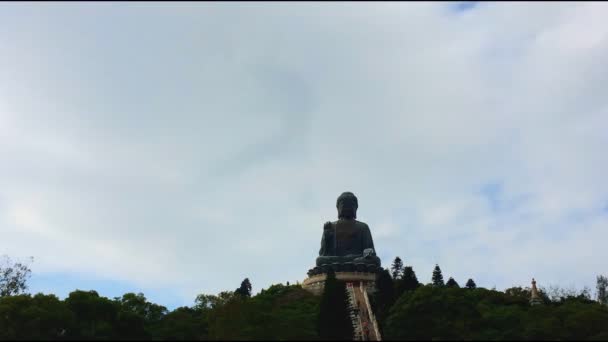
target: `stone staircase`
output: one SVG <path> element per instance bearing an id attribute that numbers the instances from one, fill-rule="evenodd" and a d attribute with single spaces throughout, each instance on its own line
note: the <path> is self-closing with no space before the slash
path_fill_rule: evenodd
<path id="1" fill-rule="evenodd" d="M 346 288 L 349 301 L 350 317 L 352 321 L 354 330 L 354 340 L 359 341 L 381 341 L 381 337 L 378 328 L 377 322 L 369 301 L 367 290 L 364 282 L 346 282 Z"/>

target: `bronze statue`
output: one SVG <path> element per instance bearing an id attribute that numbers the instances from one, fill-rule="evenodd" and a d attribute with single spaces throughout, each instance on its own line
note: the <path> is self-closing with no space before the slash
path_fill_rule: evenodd
<path id="1" fill-rule="evenodd" d="M 326 222 L 324 228 L 319 256 L 316 260 L 316 267 L 309 271 L 309 275 L 322 273 L 330 267 L 336 271 L 356 271 L 375 272 L 379 269 L 381 264 L 380 259 L 376 256 L 373 241 L 370 230 L 367 224 L 356 220 L 356 212 L 358 208 L 358 202 L 356 196 L 350 192 L 344 192 L 337 199 L 338 220 L 333 222 Z"/>

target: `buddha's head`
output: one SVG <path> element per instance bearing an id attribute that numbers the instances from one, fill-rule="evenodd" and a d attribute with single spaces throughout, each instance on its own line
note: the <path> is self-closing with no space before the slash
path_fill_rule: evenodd
<path id="1" fill-rule="evenodd" d="M 338 197 L 336 206 L 338 211 L 338 219 L 356 219 L 356 212 L 358 208 L 358 202 L 357 198 L 353 193 L 349 192 L 344 192 Z"/>

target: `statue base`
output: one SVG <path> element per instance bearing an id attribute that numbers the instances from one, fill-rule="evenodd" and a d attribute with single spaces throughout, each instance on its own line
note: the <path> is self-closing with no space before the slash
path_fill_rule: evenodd
<path id="1" fill-rule="evenodd" d="M 336 272 L 336 279 L 346 283 L 357 284 L 362 284 L 369 294 L 375 292 L 376 273 L 364 272 Z M 323 293 L 324 285 L 327 275 L 324 273 L 320 274 L 314 275 L 305 279 L 302 284 L 302 288 L 316 295 L 320 295 Z"/>
<path id="2" fill-rule="evenodd" d="M 382 270 L 379 263 L 370 263 L 356 262 L 358 263 L 350 262 L 339 262 L 329 263 L 314 267 L 307 272 L 308 277 L 312 277 L 320 274 L 324 274 L 331 270 L 337 273 L 341 272 L 348 273 L 352 272 L 361 273 L 376 273 Z"/>

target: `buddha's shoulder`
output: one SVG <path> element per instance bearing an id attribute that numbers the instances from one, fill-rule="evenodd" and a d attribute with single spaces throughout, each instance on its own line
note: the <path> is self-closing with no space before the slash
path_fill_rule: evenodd
<path id="1" fill-rule="evenodd" d="M 349 220 L 350 223 L 351 221 L 352 226 L 359 228 L 365 228 L 369 229 L 368 225 L 364 222 L 363 222 L 356 220 Z M 335 226 L 342 220 L 338 220 L 331 222 L 332 226 L 336 227 Z"/>
<path id="2" fill-rule="evenodd" d="M 366 228 L 369 229 L 369 226 L 364 222 L 359 221 L 355 220 L 356 227 L 357 226 L 362 228 Z"/>

